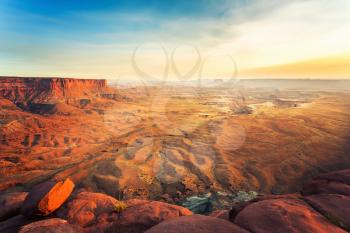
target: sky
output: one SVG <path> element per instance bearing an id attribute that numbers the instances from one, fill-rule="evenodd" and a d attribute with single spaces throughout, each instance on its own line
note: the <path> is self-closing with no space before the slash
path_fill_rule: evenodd
<path id="1" fill-rule="evenodd" d="M 236 74 L 241 78 L 311 78 L 350 79 L 350 1 L 346 0 L 203 0 L 133 0 L 0 0 L 0 75 L 23 76 L 95 78 L 102 78 L 132 80 L 137 79 L 162 79 L 179 80 L 197 78 L 226 78 Z"/>

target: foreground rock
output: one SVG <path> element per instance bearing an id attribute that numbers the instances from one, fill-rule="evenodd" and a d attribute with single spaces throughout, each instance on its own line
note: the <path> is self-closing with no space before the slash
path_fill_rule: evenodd
<path id="1" fill-rule="evenodd" d="M 83 227 L 91 225 L 97 222 L 100 215 L 112 213 L 114 211 L 115 207 L 119 202 L 117 200 L 110 196 L 100 193 L 84 192 L 80 192 L 74 199 L 70 201 L 57 212 L 57 216 L 67 219 L 70 223 L 77 224 Z"/>
<path id="2" fill-rule="evenodd" d="M 347 169 L 343 170 L 337 171 L 325 173 L 320 175 L 313 179 L 325 179 L 325 180 L 337 182 L 345 184 L 350 185 L 350 169 Z"/>
<path id="3" fill-rule="evenodd" d="M 293 233 L 297 232 L 310 233 L 320 232 L 345 233 L 345 231 L 329 222 L 326 218 L 314 210 L 310 208 L 307 204 L 300 200 L 295 198 L 282 198 L 280 199 L 272 199 L 255 202 L 247 206 L 241 211 L 237 215 L 234 220 L 234 223 L 250 231 L 257 233 Z"/>
<path id="4" fill-rule="evenodd" d="M 27 192 L 14 192 L 12 193 L 7 193 L 0 195 L 0 221 L 2 221 L 17 215 L 19 214 L 21 206 L 23 202 L 28 194 Z"/>
<path id="5" fill-rule="evenodd" d="M 28 224 L 32 222 L 34 220 L 29 219 L 22 215 L 18 215 L 16 216 L 11 218 L 5 221 L 1 222 L 0 223 L 0 232 L 3 233 L 14 233 L 19 231 L 21 227 Z"/>
<path id="6" fill-rule="evenodd" d="M 141 232 L 163 221 L 168 219 L 192 214 L 192 212 L 182 207 L 160 202 L 134 199 L 126 201 L 127 209 L 117 213 L 116 208 L 120 203 L 119 201 L 107 195 L 99 193 L 81 192 L 65 206 L 58 211 L 57 215 L 62 218 L 66 218 L 70 224 L 78 224 L 83 227 L 89 232 L 130 232 L 134 233 Z"/>
<path id="7" fill-rule="evenodd" d="M 206 233 L 247 233 L 249 232 L 228 221 L 221 219 L 207 216 L 197 215 L 193 215 L 191 216 L 187 216 L 176 218 L 169 220 L 163 222 L 144 232 L 147 233 Z"/>
<path id="8" fill-rule="evenodd" d="M 301 192 L 303 195 L 324 194 L 338 194 L 350 196 L 350 169 L 346 170 L 345 170 L 327 173 L 318 176 L 313 179 L 305 184 Z"/>
<path id="9" fill-rule="evenodd" d="M 229 211 L 227 210 L 215 210 L 217 211 L 213 211 L 209 216 L 223 219 L 228 220 L 229 220 Z"/>
<path id="10" fill-rule="evenodd" d="M 249 232 L 260 233 L 294 233 L 298 232 L 309 233 L 317 232 L 334 233 L 343 233 L 350 229 L 350 196 L 344 195 L 350 178 L 348 171 L 341 171 L 321 175 L 307 184 L 317 184 L 308 189 L 304 185 L 304 195 L 296 194 L 257 196 L 252 200 L 235 205 L 230 211 L 220 210 L 213 212 L 211 216 L 195 215 L 189 210 L 183 207 L 156 201 L 133 199 L 122 202 L 112 197 L 102 193 L 78 192 L 66 204 L 62 205 L 69 197 L 74 187 L 73 182 L 68 179 L 63 182 L 46 182 L 36 186 L 28 193 L 13 193 L 0 196 L 0 214 L 6 218 L 18 213 L 18 209 L 22 202 L 21 212 L 27 216 L 18 215 L 0 223 L 0 233 L 10 232 L 33 233 L 71 233 L 75 232 L 94 233 L 104 232 L 109 233 L 139 233 L 143 232 L 154 233 L 166 232 L 171 233 L 222 232 L 245 233 Z M 58 209 L 55 215 L 59 217 L 34 222 L 38 217 L 48 215 Z M 326 189 L 322 189 L 321 184 L 325 184 Z M 311 192 L 315 195 L 305 195 Z M 336 194 L 328 192 L 337 192 Z"/>
<path id="11" fill-rule="evenodd" d="M 43 220 L 34 222 L 30 224 L 24 226 L 20 229 L 19 233 L 78 233 L 83 232 L 81 228 L 77 226 L 69 224 L 66 220 L 61 219 L 57 218 L 53 218 L 51 219 Z"/>
<path id="12" fill-rule="evenodd" d="M 63 181 L 58 182 L 50 181 L 42 183 L 33 187 L 29 194 L 26 198 L 21 208 L 21 214 L 22 214 L 28 217 L 41 216 L 45 216 L 51 213 L 59 208 L 68 198 L 72 192 L 74 188 L 74 184 L 69 178 L 62 182 Z"/>
<path id="13" fill-rule="evenodd" d="M 121 214 L 120 218 L 116 219 L 111 228 L 112 232 L 131 232 L 129 233 L 143 232 L 153 226 L 163 221 L 174 218 L 179 218 L 177 217 L 192 215 L 193 213 L 189 210 L 183 207 L 179 206 L 156 201 L 149 201 L 131 200 L 126 202 L 128 206 Z"/>
<path id="14" fill-rule="evenodd" d="M 302 194 L 306 195 L 321 194 L 338 194 L 350 196 L 350 185 L 338 182 L 326 180 L 327 179 L 317 179 L 310 182 L 309 182 L 303 187 Z"/>
<path id="15" fill-rule="evenodd" d="M 234 220 L 238 213 L 239 213 L 246 207 L 254 203 L 266 200 L 283 199 L 297 199 L 303 197 L 299 194 L 286 194 L 284 195 L 270 195 L 258 196 L 258 197 L 246 202 L 241 202 L 234 205 L 229 212 L 229 219 L 230 221 L 234 221 Z"/>
<path id="16" fill-rule="evenodd" d="M 349 231 L 350 229 L 350 197 L 341 195 L 333 194 L 322 194 L 320 195 L 316 195 L 305 197 L 305 200 L 315 209 L 321 213 L 329 219 L 333 223 L 340 226 Z"/>

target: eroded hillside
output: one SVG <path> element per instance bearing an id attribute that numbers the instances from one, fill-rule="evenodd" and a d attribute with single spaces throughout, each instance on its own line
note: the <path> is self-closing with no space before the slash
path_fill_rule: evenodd
<path id="1" fill-rule="evenodd" d="M 91 191 L 99 191 L 117 197 L 122 194 L 126 197 L 146 197 L 154 199 L 165 199 L 170 202 L 176 202 L 186 197 L 202 193 L 222 191 L 232 193 L 242 190 L 263 193 L 282 193 L 299 190 L 306 176 L 312 176 L 322 172 L 349 167 L 350 93 L 345 93 L 289 90 L 289 91 L 253 88 L 238 88 L 234 90 L 223 87 L 204 87 L 199 91 L 191 87 L 140 87 L 118 90 L 105 86 L 104 81 L 99 81 L 95 84 L 88 83 L 85 87 L 77 84 L 65 84 L 48 90 L 64 90 L 45 92 L 37 95 L 30 91 L 15 88 L 10 92 L 2 87 L 1 109 L 0 180 L 0 189 L 25 190 L 37 183 L 50 179 L 71 177 L 77 185 Z M 18 104 L 19 100 L 26 103 L 54 104 L 54 110 L 47 112 L 33 111 Z M 58 80 L 53 83 L 69 83 L 71 82 Z M 53 97 L 60 101 L 52 101 Z"/>

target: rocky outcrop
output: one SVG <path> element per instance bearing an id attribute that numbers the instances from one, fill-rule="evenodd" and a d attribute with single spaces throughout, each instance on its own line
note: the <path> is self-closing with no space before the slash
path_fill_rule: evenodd
<path id="1" fill-rule="evenodd" d="M 321 194 L 319 195 L 314 195 L 305 197 L 304 200 L 313 207 L 313 208 L 321 213 L 328 218 L 331 222 L 344 228 L 345 229 L 350 230 L 350 196 L 347 196 L 335 194 Z"/>
<path id="2" fill-rule="evenodd" d="M 165 221 L 149 229 L 144 233 L 165 233 L 163 232 L 172 233 L 214 233 L 212 232 L 219 233 L 249 233 L 247 231 L 234 224 L 224 220 L 217 218 L 207 216 L 199 215 L 193 215 L 191 216 L 186 216 L 173 219 Z"/>
<path id="3" fill-rule="evenodd" d="M 227 210 L 215 210 L 217 211 L 213 211 L 209 216 L 223 219 L 228 220 L 229 220 L 229 211 Z"/>
<path id="4" fill-rule="evenodd" d="M 350 181 L 350 170 L 344 170 L 320 175 L 305 184 L 300 194 L 276 195 L 261 196 L 247 202 L 241 203 L 233 206 L 229 214 L 230 221 L 250 231 L 258 233 L 301 232 L 309 233 L 316 232 L 348 232 L 350 229 L 350 197 L 348 192 Z"/>
<path id="5" fill-rule="evenodd" d="M 45 216 L 51 213 L 60 207 L 68 198 L 72 192 L 74 188 L 74 184 L 69 178 L 64 181 L 54 182 L 56 181 L 50 181 L 34 186 L 25 200 L 21 208 L 21 214 L 22 214 L 28 217 L 41 216 Z"/>
<path id="6" fill-rule="evenodd" d="M 69 223 L 77 224 L 92 232 L 127 232 L 134 233 L 141 232 L 167 219 L 193 214 L 192 212 L 183 207 L 155 201 L 132 199 L 125 202 L 126 208 L 125 210 L 119 212 L 117 208 L 121 203 L 117 200 L 107 195 L 99 193 L 82 192 L 64 206 L 57 214 L 59 217 L 67 219 Z"/>
<path id="7" fill-rule="evenodd" d="M 307 185 L 303 187 L 302 193 L 306 195 L 319 194 L 335 194 L 350 195 L 350 185 L 338 182 L 325 180 L 326 179 L 317 179 L 307 183 Z"/>
<path id="8" fill-rule="evenodd" d="M 302 196 L 299 194 L 287 194 L 285 195 L 268 195 L 258 196 L 258 197 L 246 202 L 240 202 L 234 205 L 229 212 L 229 219 L 234 220 L 238 213 L 240 212 L 246 207 L 254 203 L 266 200 L 275 199 L 284 199 L 295 198 L 299 198 Z"/>
<path id="9" fill-rule="evenodd" d="M 20 229 L 19 233 L 79 233 L 84 231 L 78 226 L 69 224 L 66 220 L 61 219 L 57 218 L 50 218 L 52 219 L 43 220 L 34 222 L 24 226 Z"/>
<path id="10" fill-rule="evenodd" d="M 4 221 L 0 222 L 0 232 L 3 233 L 15 233 L 19 231 L 21 227 L 30 223 L 34 221 L 33 219 L 30 219 L 22 215 L 18 215 L 16 216 L 11 218 Z"/>
<path id="11" fill-rule="evenodd" d="M 327 221 L 327 219 L 317 212 L 312 209 L 305 203 L 299 199 L 287 198 L 283 198 L 281 199 L 273 199 L 256 202 L 245 207 L 234 219 L 234 223 L 245 228 L 253 232 L 265 233 L 282 232 L 286 233 L 301 232 L 309 233 L 322 232 L 345 233 L 345 231 Z"/>
<path id="12" fill-rule="evenodd" d="M 306 183 L 301 191 L 302 195 L 323 194 L 338 194 L 350 196 L 350 168 L 349 170 L 345 170 L 341 171 L 328 173 L 320 175 L 316 177 L 310 181 Z"/>
<path id="13" fill-rule="evenodd" d="M 10 193 L 7 193 L 0 195 L 0 221 L 2 221 L 9 218 L 19 214 L 22 204 L 28 194 L 27 192 L 14 192 Z"/>
<path id="14" fill-rule="evenodd" d="M 0 233 L 17 232 L 24 233 L 49 232 L 56 233 L 87 232 L 139 233 L 143 232 L 150 233 L 166 232 L 170 233 L 201 232 L 266 233 L 292 233 L 299 232 L 308 233 L 321 232 L 344 233 L 350 231 L 350 196 L 344 194 L 342 189 L 332 189 L 332 192 L 338 191 L 342 193 L 323 193 L 324 190 L 319 187 L 315 189 L 309 189 L 307 184 L 312 184 L 316 181 L 336 182 L 340 185 L 349 185 L 348 170 L 322 175 L 307 183 L 300 194 L 273 195 L 259 196 L 252 200 L 235 205 L 230 211 L 220 210 L 215 211 L 208 216 L 200 215 L 195 215 L 189 210 L 183 207 L 157 201 L 134 199 L 119 201 L 112 197 L 105 194 L 82 191 L 77 191 L 70 197 L 68 202 L 63 204 L 71 194 L 74 184 L 68 179 L 63 182 L 46 182 L 36 186 L 30 191 L 21 208 L 21 212 L 26 215 L 18 215 L 0 223 Z M 18 208 L 21 202 L 21 196 L 26 195 L 19 193 L 8 194 L 2 200 L 9 200 L 3 203 L 13 203 Z M 305 194 L 305 190 L 313 190 L 313 195 Z M 56 213 L 52 212 L 58 209 Z"/>
<path id="15" fill-rule="evenodd" d="M 95 95 L 102 92 L 106 87 L 106 80 L 81 79 L 63 78 L 32 78 L 10 77 L 0 77 L 0 95 L 16 103 L 53 103 L 68 99 L 89 95 Z"/>
<path id="16" fill-rule="evenodd" d="M 116 205 L 118 205 L 119 201 L 112 197 L 101 193 L 84 192 L 80 192 L 75 198 L 71 200 L 57 212 L 57 216 L 67 219 L 70 223 L 79 225 L 83 227 L 90 226 L 98 222 L 100 216 L 103 215 L 113 213 Z"/>
<path id="17" fill-rule="evenodd" d="M 143 232 L 147 229 L 166 220 L 180 217 L 194 214 L 189 210 L 183 207 L 162 202 L 156 201 L 149 201 L 139 200 L 130 200 L 126 202 L 128 207 L 123 211 L 118 219 L 115 219 L 111 228 L 112 232 L 114 232 L 117 230 L 121 232 L 128 232 L 132 233 L 137 232 Z"/>
<path id="18" fill-rule="evenodd" d="M 100 98 L 117 99 L 119 96 L 115 89 L 108 88 L 106 80 L 102 79 L 84 79 L 62 78 L 33 78 L 11 77 L 0 77 L 0 97 L 7 99 L 14 103 L 17 107 L 35 114 L 48 115 L 56 113 L 58 111 L 57 106 L 63 103 L 80 107 L 84 107 L 92 102 L 93 99 Z"/>

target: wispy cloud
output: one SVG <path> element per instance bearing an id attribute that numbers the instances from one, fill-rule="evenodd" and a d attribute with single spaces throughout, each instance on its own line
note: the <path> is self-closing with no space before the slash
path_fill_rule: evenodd
<path id="1" fill-rule="evenodd" d="M 134 11 L 129 9 L 117 10 L 113 9 L 95 10 L 66 10 L 63 18 L 32 12 L 22 12 L 18 14 L 0 9 L 0 59 L 4 62 L 0 67 L 2 71 L 8 74 L 17 74 L 19 65 L 23 73 L 33 74 L 29 67 L 37 67 L 45 75 L 50 75 L 53 70 L 57 74 L 73 74 L 81 76 L 91 75 L 131 77 L 135 75 L 130 62 L 131 56 L 136 47 L 143 44 L 163 44 L 170 52 L 175 48 L 190 45 L 199 48 L 202 58 L 212 54 L 231 55 L 242 69 L 281 64 L 344 53 L 350 50 L 350 0 L 302 0 L 298 1 L 256 0 L 226 1 L 217 2 L 200 0 L 197 4 L 209 4 L 205 7 L 200 7 L 204 11 L 192 13 L 163 12 L 157 8 L 138 9 Z M 160 74 L 164 57 L 161 50 L 157 48 L 146 50 L 142 57 L 143 66 L 149 67 L 151 73 Z M 216 64 L 207 64 L 208 76 L 231 71 L 232 64 L 218 65 L 218 63 L 226 64 L 224 55 L 218 58 Z M 177 61 L 179 67 L 186 67 L 193 63 L 195 58 L 193 52 L 178 54 Z"/>

